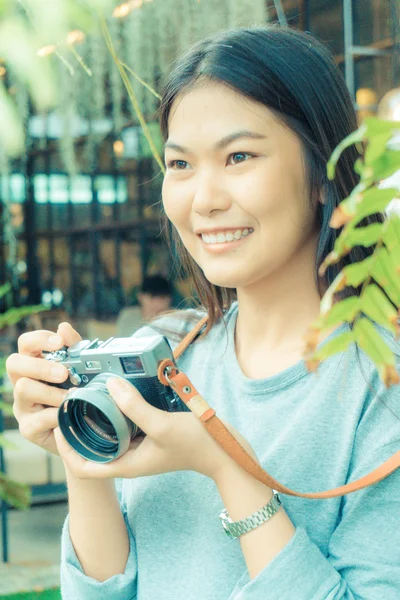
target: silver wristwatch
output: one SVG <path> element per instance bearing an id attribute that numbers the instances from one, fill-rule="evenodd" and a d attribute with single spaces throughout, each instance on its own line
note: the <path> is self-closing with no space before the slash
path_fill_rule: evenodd
<path id="1" fill-rule="evenodd" d="M 228 537 L 234 539 L 242 535 L 251 531 L 270 519 L 280 508 L 282 505 L 281 501 L 276 491 L 270 501 L 262 508 L 243 520 L 233 522 L 229 517 L 226 509 L 223 510 L 219 516 L 223 527 Z"/>

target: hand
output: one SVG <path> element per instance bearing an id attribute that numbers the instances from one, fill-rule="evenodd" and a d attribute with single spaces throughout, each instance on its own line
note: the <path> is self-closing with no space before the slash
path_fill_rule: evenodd
<path id="1" fill-rule="evenodd" d="M 203 474 L 215 480 L 222 470 L 229 469 L 237 465 L 211 436 L 201 422 L 191 413 L 169 413 L 158 409 L 146 402 L 136 388 L 125 380 L 113 378 L 108 381 L 107 386 L 120 410 L 146 433 L 146 437 L 136 438 L 132 441 L 129 449 L 123 456 L 109 463 L 99 463 L 88 461 L 77 454 L 67 442 L 59 429 L 54 430 L 58 449 L 66 468 L 67 473 L 78 479 L 95 478 L 134 478 L 181 470 L 192 470 Z M 244 438 L 230 426 L 225 425 L 246 450 L 257 460 L 253 450 Z"/>
<path id="2" fill-rule="evenodd" d="M 8 375 L 14 387 L 14 414 L 19 424 L 19 428 L 23 437 L 53 453 L 58 454 L 53 432 L 58 425 L 57 415 L 59 407 L 68 391 L 56 387 L 47 385 L 42 382 L 60 383 L 66 380 L 68 373 L 66 368 L 62 365 L 43 359 L 42 351 L 54 351 L 65 346 L 71 346 L 81 339 L 78 333 L 67 323 L 61 323 L 58 328 L 57 335 L 50 331 L 40 330 L 23 334 L 18 338 L 18 352 L 8 358 L 6 364 Z M 51 374 L 56 367 L 60 373 Z"/>

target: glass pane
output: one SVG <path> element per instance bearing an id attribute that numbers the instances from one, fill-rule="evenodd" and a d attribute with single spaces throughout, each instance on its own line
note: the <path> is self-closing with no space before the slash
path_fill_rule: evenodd
<path id="1" fill-rule="evenodd" d="M 308 0 L 310 19 L 310 30 L 319 40 L 327 45 L 333 54 L 342 54 L 344 50 L 343 10 L 343 0 Z"/>
<path id="2" fill-rule="evenodd" d="M 355 31 L 356 43 L 363 45 L 367 45 L 380 40 L 391 37 L 391 17 L 390 6 L 391 2 L 388 0 L 364 0 L 361 2 L 357 1 L 353 2 L 354 8 Z"/>
<path id="3" fill-rule="evenodd" d="M 79 227 L 90 226 L 92 219 L 91 213 L 92 209 L 92 179 L 90 175 L 81 174 L 71 178 L 70 182 L 73 224 Z"/>
<path id="4" fill-rule="evenodd" d="M 43 174 L 37 174 L 33 176 L 33 190 L 35 205 L 34 209 L 35 221 L 35 230 L 48 229 L 49 219 L 49 194 L 48 179 L 47 175 L 42 173 Z"/>
<path id="5" fill-rule="evenodd" d="M 128 183 L 125 175 L 120 175 L 116 176 L 110 175 L 100 175 L 95 178 L 95 185 L 97 193 L 99 220 L 104 223 L 114 220 L 115 211 L 114 208 L 116 204 L 120 205 L 128 203 Z"/>
<path id="6" fill-rule="evenodd" d="M 119 220 L 122 221 L 131 220 L 138 217 L 138 179 L 136 171 L 136 166 L 133 161 L 126 161 L 123 172 L 123 176 L 125 181 L 126 191 L 126 201 L 119 204 L 118 210 L 119 210 Z"/>
<path id="7" fill-rule="evenodd" d="M 366 88 L 372 91 L 371 97 L 375 97 L 379 101 L 384 94 L 392 87 L 392 76 L 391 57 L 369 57 L 355 62 L 355 78 L 358 88 Z"/>
<path id="8" fill-rule="evenodd" d="M 0 175 L 0 200 L 10 200 L 15 203 L 23 203 L 26 197 L 25 182 L 25 178 L 23 174 L 19 173 L 15 173 L 8 176 Z"/>

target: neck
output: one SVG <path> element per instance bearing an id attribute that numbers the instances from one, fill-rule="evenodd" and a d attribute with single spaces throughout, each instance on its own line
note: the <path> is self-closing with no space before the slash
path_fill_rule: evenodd
<path id="1" fill-rule="evenodd" d="M 318 317 L 320 308 L 320 297 L 314 274 L 314 252 L 307 251 L 302 255 L 297 255 L 295 260 L 290 265 L 286 265 L 264 280 L 237 290 L 239 312 L 236 329 L 237 348 L 243 352 L 258 347 L 272 352 L 294 347 L 304 343 L 304 336 L 312 322 Z"/>

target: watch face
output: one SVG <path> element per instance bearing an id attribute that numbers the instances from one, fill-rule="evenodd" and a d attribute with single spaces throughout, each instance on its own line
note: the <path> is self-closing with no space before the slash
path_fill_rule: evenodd
<path id="1" fill-rule="evenodd" d="M 220 517 L 221 523 L 225 532 L 228 536 L 228 537 L 232 538 L 232 536 L 229 530 L 229 518 L 227 515 L 227 511 L 225 510 L 221 512 Z"/>

